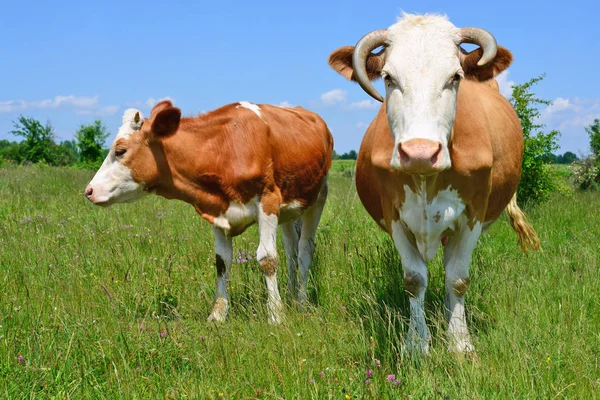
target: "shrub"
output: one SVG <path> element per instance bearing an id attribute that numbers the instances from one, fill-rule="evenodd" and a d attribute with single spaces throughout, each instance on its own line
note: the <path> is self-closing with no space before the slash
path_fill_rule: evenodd
<path id="1" fill-rule="evenodd" d="M 102 163 L 104 156 L 103 147 L 106 139 L 109 135 L 107 128 L 102 123 L 100 120 L 96 120 L 93 124 L 85 125 L 81 125 L 75 135 L 76 140 L 76 144 L 82 165 L 92 166 L 92 168 L 99 167 Z"/>
<path id="2" fill-rule="evenodd" d="M 600 155 L 593 154 L 582 160 L 573 164 L 573 176 L 574 182 L 579 189 L 584 190 L 600 190 Z"/>
<path id="3" fill-rule="evenodd" d="M 590 139 L 590 147 L 593 154 L 598 155 L 600 154 L 600 120 L 595 118 L 593 124 L 585 128 L 586 132 L 587 132 Z"/>
<path id="4" fill-rule="evenodd" d="M 540 115 L 537 105 L 550 105 L 549 101 L 537 98 L 531 91 L 531 87 L 543 79 L 544 74 L 523 84 L 513 86 L 511 102 L 521 122 L 524 140 L 524 151 L 522 165 L 522 174 L 517 196 L 524 203 L 537 203 L 548 199 L 551 192 L 557 189 L 557 184 L 552 172 L 547 165 L 554 151 L 558 148 L 557 141 L 560 133 L 554 130 L 548 133 L 541 132 L 545 125 L 535 123 Z"/>

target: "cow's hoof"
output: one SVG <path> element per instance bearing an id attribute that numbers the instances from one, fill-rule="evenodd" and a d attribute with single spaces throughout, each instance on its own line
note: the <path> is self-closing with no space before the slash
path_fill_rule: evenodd
<path id="1" fill-rule="evenodd" d="M 228 300 L 221 298 L 215 300 L 211 313 L 208 318 L 208 322 L 225 322 L 228 310 Z"/>

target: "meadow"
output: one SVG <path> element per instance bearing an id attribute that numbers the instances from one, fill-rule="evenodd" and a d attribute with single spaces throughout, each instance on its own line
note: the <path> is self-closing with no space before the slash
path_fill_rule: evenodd
<path id="1" fill-rule="evenodd" d="M 226 324 L 207 323 L 215 289 L 214 249 L 211 229 L 188 204 L 151 196 L 136 203 L 103 208 L 91 205 L 81 193 L 94 172 L 64 168 L 8 167 L 0 169 L 0 398 L 191 398 L 340 399 L 451 398 L 463 399 L 600 398 L 600 195 L 592 193 L 556 194 L 546 203 L 526 211 L 541 240 L 543 250 L 523 254 L 505 216 L 479 240 L 471 264 L 472 283 L 467 295 L 467 313 L 478 359 L 468 358 L 447 353 L 443 307 L 444 289 L 441 250 L 429 267 L 430 279 L 426 302 L 432 341 L 430 356 L 412 358 L 401 351 L 407 327 L 408 301 L 403 289 L 401 265 L 390 238 L 371 220 L 359 202 L 348 167 L 335 164 L 330 179 L 330 194 L 317 236 L 317 250 L 309 284 L 311 305 L 302 312 L 287 307 L 285 324 L 275 327 L 267 324 L 265 282 L 252 256 L 258 244 L 256 226 L 234 240 L 234 262 L 230 283 L 230 312 Z M 287 270 L 283 265 L 278 275 L 283 296 L 286 288 Z M 285 253 L 279 240 L 280 257 Z"/>

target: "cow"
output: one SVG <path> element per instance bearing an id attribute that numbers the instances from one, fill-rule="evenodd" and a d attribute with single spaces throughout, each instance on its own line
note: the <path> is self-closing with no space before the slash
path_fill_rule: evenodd
<path id="1" fill-rule="evenodd" d="M 148 119 L 137 109 L 127 109 L 123 116 L 123 122 L 105 160 L 85 190 L 85 195 L 92 203 L 102 206 L 134 201 L 152 193 L 171 199 L 179 199 L 191 204 L 200 216 L 211 224 L 215 240 L 217 281 L 215 298 L 209 320 L 220 322 L 225 320 L 229 308 L 227 286 L 233 255 L 232 238 L 242 233 L 251 225 L 258 222 L 259 240 L 256 258 L 265 277 L 268 294 L 267 306 L 270 324 L 279 324 L 282 320 L 282 302 L 277 283 L 278 256 L 276 245 L 277 227 L 281 226 L 289 273 L 288 288 L 291 299 L 302 305 L 307 301 L 307 280 L 315 246 L 315 235 L 327 196 L 327 179 L 332 158 L 333 138 L 326 124 L 318 115 L 300 107 L 290 108 L 244 102 L 227 105 L 197 117 L 182 118 L 180 110 L 169 101 L 162 101 L 154 106 Z"/>
<path id="2" fill-rule="evenodd" d="M 402 262 L 404 287 L 410 302 L 410 319 L 405 349 L 410 352 L 428 353 L 430 339 L 424 313 L 424 297 L 428 282 L 427 262 L 433 259 L 441 242 L 444 250 L 445 284 L 445 302 L 448 325 L 448 348 L 453 352 L 474 354 L 465 314 L 464 297 L 470 284 L 469 269 L 471 255 L 480 235 L 507 209 L 511 223 L 525 250 L 539 248 L 539 238 L 517 204 L 515 193 L 520 179 L 523 148 L 523 138 L 520 122 L 511 105 L 499 92 L 494 77 L 511 65 L 513 55 L 505 48 L 498 46 L 492 34 L 480 28 L 457 28 L 445 16 L 404 14 L 389 29 L 373 31 L 361 38 L 355 47 L 347 46 L 335 50 L 329 57 L 329 65 L 346 78 L 358 82 L 365 92 L 383 104 L 364 135 L 356 165 L 356 186 L 361 201 L 372 218 L 391 236 Z M 380 95 L 371 82 L 381 77 L 384 81 L 385 99 Z M 462 42 L 479 45 L 469 53 L 461 47 Z"/>

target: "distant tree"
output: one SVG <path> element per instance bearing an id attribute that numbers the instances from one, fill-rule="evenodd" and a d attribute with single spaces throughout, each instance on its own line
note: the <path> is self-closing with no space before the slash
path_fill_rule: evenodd
<path id="1" fill-rule="evenodd" d="M 338 160 L 340 157 L 334 149 L 332 155 L 332 160 Z"/>
<path id="2" fill-rule="evenodd" d="M 65 148 L 66 149 L 72 154 L 76 161 L 80 160 L 79 159 L 79 151 L 76 140 L 66 140 L 62 142 L 61 141 L 60 146 Z"/>
<path id="3" fill-rule="evenodd" d="M 588 134 L 590 138 L 590 146 L 592 153 L 596 155 L 600 155 L 600 120 L 595 118 L 593 124 L 585 128 L 585 129 Z"/>
<path id="4" fill-rule="evenodd" d="M 557 155 L 552 153 L 552 154 L 547 155 L 544 159 L 545 162 L 553 164 L 561 164 L 562 162 L 562 157 L 561 155 Z"/>
<path id="5" fill-rule="evenodd" d="M 41 162 L 45 162 L 49 164 L 54 164 L 54 154 L 56 146 L 54 142 L 54 131 L 49 121 L 44 127 L 37 119 L 20 116 L 18 122 L 13 122 L 15 128 L 10 132 L 15 135 L 25 138 L 19 145 L 19 150 L 22 161 L 28 161 L 34 163 Z"/>
<path id="6" fill-rule="evenodd" d="M 18 163 L 21 163 L 23 160 L 19 143 L 17 142 L 11 142 L 7 140 L 0 140 L 0 158 Z"/>
<path id="7" fill-rule="evenodd" d="M 575 153 L 568 151 L 562 155 L 562 164 L 571 164 L 576 161 L 580 159 L 578 157 Z"/>
<path id="8" fill-rule="evenodd" d="M 0 140 L 0 152 L 6 148 L 10 147 L 10 146 L 14 143 L 7 140 Z"/>
<path id="9" fill-rule="evenodd" d="M 357 158 L 357 152 L 354 150 L 350 150 L 349 152 L 345 153 L 343 153 L 340 157 L 339 155 L 339 159 L 346 160 L 356 160 Z"/>
<path id="10" fill-rule="evenodd" d="M 551 154 L 544 160 L 546 161 L 555 164 L 570 164 L 578 160 L 579 159 L 577 155 L 569 151 L 568 151 L 563 154 L 564 155 Z"/>
<path id="11" fill-rule="evenodd" d="M 99 163 L 104 153 L 103 148 L 106 139 L 109 135 L 107 129 L 100 120 L 96 120 L 93 124 L 85 125 L 81 125 L 75 135 L 79 158 L 82 163 L 89 164 Z"/>
<path id="12" fill-rule="evenodd" d="M 547 133 L 542 132 L 544 125 L 537 123 L 540 113 L 537 107 L 541 105 L 549 105 L 550 101 L 539 99 L 531 90 L 532 86 L 544 79 L 545 75 L 541 75 L 523 84 L 512 86 L 512 96 L 510 100 L 521 122 L 524 139 L 524 150 L 521 181 L 518 190 L 518 198 L 523 202 L 536 203 L 547 199 L 549 195 L 556 187 L 552 173 L 547 164 L 551 154 L 558 148 L 557 140 L 560 135 L 558 131 L 554 130 Z"/>
<path id="13" fill-rule="evenodd" d="M 76 150 L 74 146 L 74 141 L 67 141 L 60 142 L 62 143 L 58 145 L 54 145 L 53 165 L 62 166 L 72 165 L 78 162 L 78 158 Z"/>

